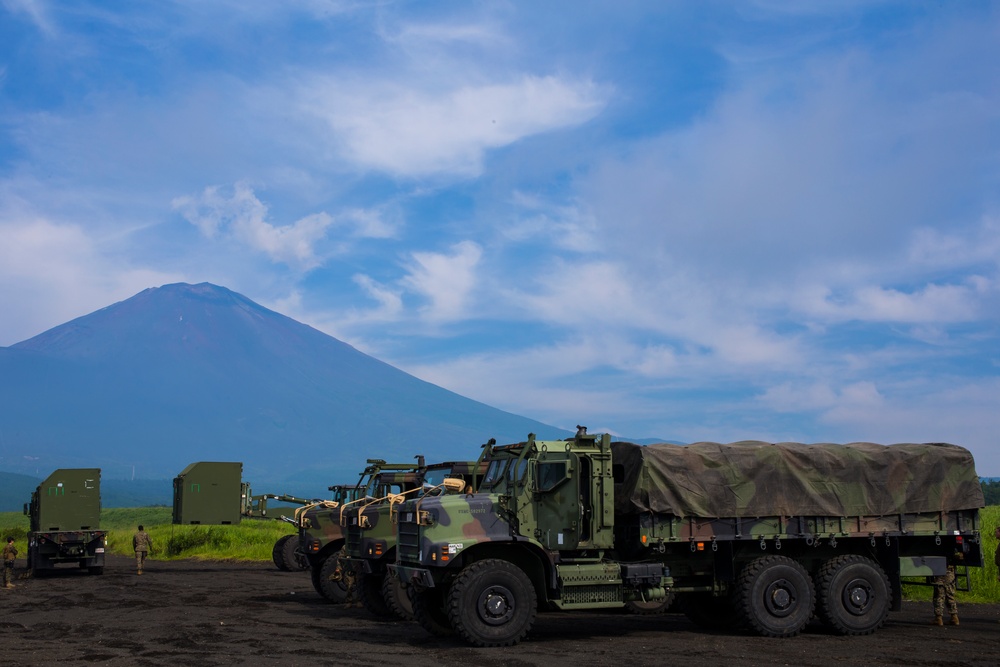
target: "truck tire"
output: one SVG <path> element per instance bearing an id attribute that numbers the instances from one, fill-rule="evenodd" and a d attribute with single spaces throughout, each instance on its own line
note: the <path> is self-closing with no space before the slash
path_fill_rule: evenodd
<path id="1" fill-rule="evenodd" d="M 325 599 L 330 602 L 340 604 L 347 599 L 347 583 L 339 567 L 339 557 L 342 552 L 334 552 L 320 563 L 312 572 L 319 574 L 313 577 L 314 589 Z"/>
<path id="2" fill-rule="evenodd" d="M 406 588 L 407 594 L 413 613 L 414 620 L 430 634 L 437 637 L 448 637 L 454 634 L 452 626 L 445 609 L 446 591 L 439 588 L 420 589 L 411 585 Z"/>
<path id="3" fill-rule="evenodd" d="M 387 607 L 393 616 L 402 620 L 410 621 L 414 620 L 412 605 L 406 590 L 402 585 L 398 578 L 391 576 L 387 573 L 383 579 L 382 594 Z"/>
<path id="4" fill-rule="evenodd" d="M 356 589 L 358 598 L 365 608 L 375 616 L 386 618 L 392 616 L 383 596 L 382 591 L 383 580 L 387 575 L 383 572 L 382 574 L 362 573 L 356 575 Z"/>
<path id="5" fill-rule="evenodd" d="M 93 575 L 102 575 L 104 571 L 104 566 L 91 566 L 87 568 L 88 574 Z"/>
<path id="6" fill-rule="evenodd" d="M 746 626 L 752 631 L 761 636 L 783 638 L 798 635 L 813 616 L 815 605 L 815 588 L 811 578 L 803 566 L 790 558 L 781 556 L 764 556 L 751 561 L 741 572 L 736 583 L 737 599 L 737 608 Z"/>
<path id="7" fill-rule="evenodd" d="M 289 568 L 285 560 L 285 546 L 293 536 L 291 535 L 285 535 L 278 539 L 275 543 L 272 549 L 272 561 L 279 570 L 285 571 L 289 571 Z"/>
<path id="8" fill-rule="evenodd" d="M 836 557 L 825 562 L 818 573 L 816 582 L 818 602 L 816 615 L 837 634 L 854 636 L 872 634 L 884 624 L 891 606 L 891 587 L 886 574 L 877 563 L 861 555 L 851 554 Z"/>
<path id="9" fill-rule="evenodd" d="M 299 537 L 297 534 L 287 535 L 282 547 L 283 554 L 284 570 L 289 571 L 301 571 L 308 568 L 308 562 L 305 557 L 299 550 Z"/>
<path id="10" fill-rule="evenodd" d="M 472 645 L 480 647 L 514 646 L 525 637 L 532 627 L 537 611 L 536 593 L 530 580 L 522 570 L 510 562 L 497 559 L 486 559 L 467 566 L 456 578 L 448 595 L 447 608 L 449 619 L 456 633 Z"/>

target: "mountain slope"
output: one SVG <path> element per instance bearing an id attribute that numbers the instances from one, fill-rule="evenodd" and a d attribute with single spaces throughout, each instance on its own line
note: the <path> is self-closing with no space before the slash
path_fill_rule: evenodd
<path id="1" fill-rule="evenodd" d="M 352 479 L 368 457 L 410 461 L 418 453 L 433 459 L 476 457 L 479 444 L 494 436 L 499 441 L 517 441 L 534 431 L 542 437 L 565 437 L 564 431 L 478 403 L 418 379 L 373 358 L 332 337 L 265 308 L 228 289 L 206 284 L 176 284 L 148 289 L 131 298 L 72 321 L 0 351 L 0 470 L 43 475 L 57 467 L 101 466 L 109 476 L 151 478 L 171 477 L 195 460 L 243 460 L 245 477 L 261 492 L 261 482 L 314 487 Z"/>

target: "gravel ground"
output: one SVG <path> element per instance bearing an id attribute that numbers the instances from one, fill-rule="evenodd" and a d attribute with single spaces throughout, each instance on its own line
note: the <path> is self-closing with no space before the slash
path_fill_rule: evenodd
<path id="1" fill-rule="evenodd" d="M 145 575 L 136 576 L 131 558 L 109 557 L 104 574 L 95 576 L 69 569 L 44 578 L 18 579 L 16 589 L 0 590 L 0 657 L 8 665 L 41 666 L 85 664 L 175 666 L 182 665 L 374 665 L 519 665 L 558 666 L 691 664 L 749 666 L 765 665 L 824 666 L 964 666 L 1000 664 L 1000 605 L 967 605 L 960 609 L 962 624 L 958 627 L 931 627 L 931 603 L 905 603 L 902 611 L 891 614 L 885 627 L 873 636 L 849 638 L 831 635 L 816 625 L 793 639 L 775 640 L 735 633 L 710 633 L 697 628 L 682 615 L 636 616 L 623 613 L 541 613 L 528 639 L 515 647 L 476 650 L 453 639 L 434 638 L 414 623 L 378 620 L 364 610 L 326 603 L 313 590 L 307 572 L 279 572 L 271 564 L 186 561 L 172 562 L 148 561 Z"/>

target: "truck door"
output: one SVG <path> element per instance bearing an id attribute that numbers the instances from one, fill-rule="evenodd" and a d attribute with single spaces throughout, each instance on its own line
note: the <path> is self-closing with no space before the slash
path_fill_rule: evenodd
<path id="1" fill-rule="evenodd" d="M 534 495 L 536 507 L 537 526 L 535 536 L 545 548 L 552 550 L 566 550 L 577 549 L 581 541 L 586 541 L 580 493 L 581 475 L 579 460 L 574 453 L 563 451 L 543 451 L 536 457 L 534 476 L 536 486 Z"/>

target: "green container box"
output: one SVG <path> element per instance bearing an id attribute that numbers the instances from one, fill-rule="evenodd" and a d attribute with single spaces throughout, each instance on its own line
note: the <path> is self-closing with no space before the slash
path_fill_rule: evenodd
<path id="1" fill-rule="evenodd" d="M 242 462 L 197 462 L 189 465 L 174 479 L 173 524 L 198 524 L 219 525 L 240 524 L 243 488 L 242 481 Z"/>
<path id="2" fill-rule="evenodd" d="M 32 532 L 75 531 L 99 529 L 101 503 L 100 496 L 100 468 L 82 468 L 80 469 L 59 469 L 55 471 L 39 485 L 32 495 L 30 506 L 27 512 L 30 516 Z"/>

